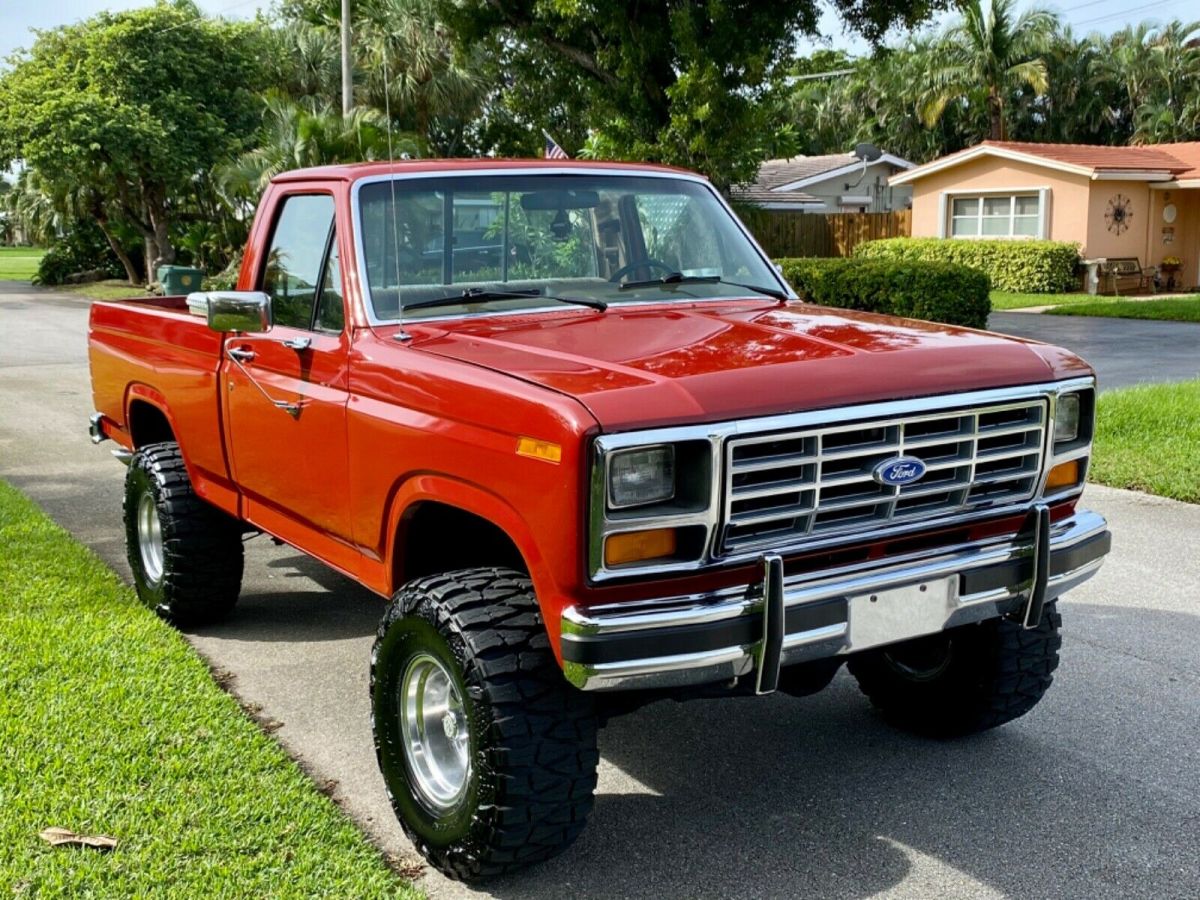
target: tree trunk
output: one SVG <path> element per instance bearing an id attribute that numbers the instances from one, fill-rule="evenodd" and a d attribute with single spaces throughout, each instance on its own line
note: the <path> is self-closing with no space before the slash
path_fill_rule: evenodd
<path id="1" fill-rule="evenodd" d="M 144 283 L 139 274 L 137 268 L 130 257 L 124 250 L 109 229 L 107 219 L 103 217 L 97 217 L 97 223 L 113 251 L 121 263 L 125 271 L 128 282 L 132 285 L 140 285 Z"/>
<path id="2" fill-rule="evenodd" d="M 159 249 L 152 232 L 143 235 L 144 243 L 144 254 L 147 282 L 153 282 L 157 280 L 157 270 L 155 262 L 159 255 Z"/>
<path id="3" fill-rule="evenodd" d="M 109 219 L 103 202 L 93 195 L 92 213 L 100 230 L 125 270 L 127 279 L 130 285 L 139 285 L 143 283 L 132 260 L 117 240 L 109 227 Z"/>
<path id="4" fill-rule="evenodd" d="M 989 133 L 989 140 L 1000 141 L 1006 140 L 1006 131 L 1003 114 L 1003 104 L 1002 99 L 995 88 L 989 88 L 987 100 L 987 106 L 990 124 Z"/>
<path id="5" fill-rule="evenodd" d="M 165 192 L 160 186 L 152 186 L 144 184 L 142 192 L 147 216 L 153 235 L 147 235 L 148 240 L 152 239 L 156 247 L 156 255 L 151 261 L 148 257 L 148 270 L 156 273 L 159 266 L 173 264 L 176 258 L 176 252 L 170 238 L 170 223 Z"/>

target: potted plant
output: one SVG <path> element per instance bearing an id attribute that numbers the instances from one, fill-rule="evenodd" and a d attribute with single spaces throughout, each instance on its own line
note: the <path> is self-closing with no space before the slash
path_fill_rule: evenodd
<path id="1" fill-rule="evenodd" d="M 1176 286 L 1176 276 L 1180 271 L 1182 267 L 1182 260 L 1179 256 L 1170 255 L 1163 258 L 1159 265 L 1160 273 L 1166 276 L 1167 280 L 1166 286 L 1168 290 L 1173 290 Z"/>

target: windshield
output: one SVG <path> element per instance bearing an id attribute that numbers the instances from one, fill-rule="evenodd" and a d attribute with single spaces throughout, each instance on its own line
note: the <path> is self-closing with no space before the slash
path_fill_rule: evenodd
<path id="1" fill-rule="evenodd" d="M 615 304 L 651 300 L 685 300 L 753 296 L 756 285 L 778 293 L 782 282 L 706 184 L 682 178 L 596 175 L 550 174 L 406 179 L 365 183 L 359 190 L 360 228 L 370 301 L 379 320 L 395 320 L 404 306 L 421 304 L 421 316 L 542 308 L 550 304 L 548 296 Z"/>

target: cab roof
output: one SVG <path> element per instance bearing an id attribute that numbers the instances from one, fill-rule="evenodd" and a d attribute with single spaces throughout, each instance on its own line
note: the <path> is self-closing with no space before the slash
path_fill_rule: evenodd
<path id="1" fill-rule="evenodd" d="M 689 170 L 665 165 L 641 163 L 605 162 L 585 160 L 517 159 L 490 158 L 460 158 L 456 159 L 417 159 L 328 165 L 288 171 L 273 177 L 272 183 L 319 180 L 334 180 L 350 182 L 365 178 L 395 174 L 411 175 L 416 174 L 444 175 L 477 172 L 484 173 L 499 170 L 511 171 L 515 169 L 568 171 L 573 170 L 585 171 L 608 170 L 633 174 L 640 172 L 663 172 L 696 176 Z"/>

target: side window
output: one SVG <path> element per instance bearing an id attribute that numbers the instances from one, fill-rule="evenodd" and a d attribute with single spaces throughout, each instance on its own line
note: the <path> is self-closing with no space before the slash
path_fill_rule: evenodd
<path id="1" fill-rule="evenodd" d="M 336 230 L 330 235 L 330 247 L 326 264 L 321 283 L 321 294 L 318 302 L 315 326 L 318 330 L 340 333 L 343 329 L 345 321 L 339 251 Z"/>
<path id="2" fill-rule="evenodd" d="M 276 222 L 269 249 L 262 290 L 271 296 L 275 324 L 308 329 L 311 325 L 322 264 L 333 226 L 334 202 L 329 195 L 295 195 L 286 199 Z"/>

